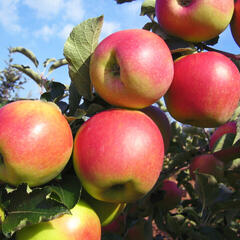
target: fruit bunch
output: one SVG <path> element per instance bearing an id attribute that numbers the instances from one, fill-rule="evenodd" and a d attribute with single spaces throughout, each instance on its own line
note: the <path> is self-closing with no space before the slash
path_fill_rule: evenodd
<path id="1" fill-rule="evenodd" d="M 236 119 L 240 95 L 240 77 L 237 65 L 228 54 L 205 47 L 230 25 L 235 41 L 239 44 L 239 1 L 228 0 L 216 1 L 157 0 L 154 4 L 146 7 L 147 1 L 142 6 L 142 14 L 150 16 L 152 22 L 146 26 L 150 29 L 131 29 L 118 31 L 108 36 L 92 48 L 95 40 L 87 46 L 93 50 L 87 55 L 85 51 L 79 59 L 77 54 L 86 46 L 75 39 L 95 26 L 92 36 L 99 36 L 103 17 L 92 19 L 82 23 L 74 28 L 64 46 L 64 54 L 68 64 L 71 81 L 68 106 L 61 101 L 62 96 L 66 90 L 61 84 L 46 85 L 46 92 L 41 96 L 41 100 L 21 100 L 12 102 L 0 108 L 0 179 L 2 186 L 0 193 L 0 206 L 3 210 L 1 217 L 3 238 L 14 237 L 18 240 L 71 239 L 99 240 L 104 239 L 153 239 L 153 225 L 175 238 L 181 233 L 183 238 L 198 239 L 205 238 L 210 229 L 217 237 L 222 225 L 209 225 L 215 215 L 233 204 L 239 212 L 239 158 L 240 149 L 238 132 L 239 124 Z M 235 234 L 234 230 L 225 228 L 223 234 Z M 181 43 L 185 47 L 171 48 L 174 42 Z M 214 193 L 207 196 L 212 189 Z"/>

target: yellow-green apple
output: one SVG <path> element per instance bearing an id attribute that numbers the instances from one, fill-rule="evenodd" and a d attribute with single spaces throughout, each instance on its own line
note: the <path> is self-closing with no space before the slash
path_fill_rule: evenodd
<path id="1" fill-rule="evenodd" d="M 7 104 L 0 109 L 0 153 L 1 157 L 0 170 L 0 180 L 13 185 L 17 185 L 21 183 L 26 183 L 32 186 L 37 186 L 45 183 L 56 177 L 63 169 L 67 163 L 71 155 L 73 146 L 73 139 L 71 130 L 67 121 L 56 104 L 44 102 L 39 100 L 22 100 Z"/>
<path id="2" fill-rule="evenodd" d="M 163 111 L 158 107 L 152 105 L 150 106 L 145 108 L 140 111 L 142 111 L 150 117 L 155 123 L 158 127 L 161 132 L 163 138 L 165 153 L 167 150 L 170 142 L 171 136 L 171 128 L 169 120 L 164 111 Z"/>
<path id="3" fill-rule="evenodd" d="M 147 115 L 140 111 L 123 109 L 111 109 L 96 114 L 89 119 L 81 126 L 76 135 L 74 140 L 73 161 L 75 171 L 86 191 L 96 199 L 108 202 L 133 202 L 142 197 L 151 190 L 158 178 L 162 168 L 164 152 L 164 145 L 161 133 L 155 123 Z"/>
<path id="4" fill-rule="evenodd" d="M 198 173 L 210 174 L 214 176 L 219 179 L 220 179 L 223 177 L 224 173 L 224 164 L 212 154 L 209 154 L 205 153 L 207 154 L 202 154 L 197 156 L 192 159 L 189 167 L 190 173 L 191 178 L 195 180 L 195 171 L 198 171 Z"/>
<path id="5" fill-rule="evenodd" d="M 126 216 L 123 214 L 120 215 L 113 221 L 107 225 L 102 227 L 102 234 L 109 233 L 114 233 L 118 235 L 123 235 L 125 230 Z"/>
<path id="6" fill-rule="evenodd" d="M 234 134 L 235 136 L 237 129 L 237 125 L 235 121 L 230 121 L 218 127 L 213 133 L 210 138 L 209 145 L 209 149 L 212 151 L 216 143 L 223 135 L 228 134 Z"/>
<path id="7" fill-rule="evenodd" d="M 143 29 L 130 29 L 116 32 L 110 35 L 100 42 L 92 55 L 90 65 L 90 77 L 93 85 L 97 93 L 106 101 L 111 105 L 137 109 L 146 107 L 155 102 L 165 94 L 171 83 L 173 76 L 173 60 L 170 51 L 168 47 L 161 37 L 154 33 Z"/>
<path id="8" fill-rule="evenodd" d="M 220 126 L 230 119 L 238 105 L 240 97 L 240 75 L 237 67 L 231 60 L 222 54 L 215 52 L 201 52 L 182 57 L 176 60 L 174 66 L 174 78 L 170 87 L 164 97 L 167 108 L 172 117 L 176 119 L 177 121 L 199 127 L 208 127 L 208 128 Z"/>
<path id="9" fill-rule="evenodd" d="M 232 35 L 235 41 L 238 45 L 239 47 L 240 45 L 240 28 L 239 30 L 240 22 L 240 0 L 235 0 L 234 11 L 234 13 L 230 24 L 231 30 Z"/>
<path id="10" fill-rule="evenodd" d="M 100 221 L 97 215 L 91 207 L 83 201 L 79 201 L 71 210 L 71 214 L 65 214 L 59 217 L 54 219 L 47 222 L 42 222 L 38 224 L 27 226 L 20 230 L 16 234 L 16 240 L 42 240 L 46 239 L 57 240 L 101 240 L 101 226 Z"/>
<path id="11" fill-rule="evenodd" d="M 154 204 L 155 205 L 162 209 L 170 210 L 176 208 L 177 206 L 180 202 L 182 198 L 183 194 L 183 190 L 179 188 L 176 182 L 168 179 L 164 179 L 160 187 L 152 194 L 151 198 Z"/>
<path id="12" fill-rule="evenodd" d="M 209 40 L 217 36 L 222 32 L 223 32 L 230 22 L 233 14 L 234 8 L 234 0 L 191 0 L 156 0 L 155 10 L 158 22 L 163 29 L 169 34 L 183 39 L 187 41 L 198 42 Z"/>
<path id="13" fill-rule="evenodd" d="M 101 224 L 101 226 L 105 226 L 109 224 L 117 218 L 122 212 L 126 206 L 126 203 L 111 203 L 98 200 L 94 198 L 83 189 L 81 194 L 81 198 L 91 206 L 92 208 L 97 214 L 100 220 Z"/>
<path id="14" fill-rule="evenodd" d="M 5 214 L 2 208 L 0 208 L 0 228 L 2 223 L 5 219 Z"/>

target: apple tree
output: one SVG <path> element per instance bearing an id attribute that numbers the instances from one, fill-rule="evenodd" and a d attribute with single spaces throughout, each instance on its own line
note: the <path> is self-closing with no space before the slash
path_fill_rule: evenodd
<path id="1" fill-rule="evenodd" d="M 191 31 L 176 27 L 163 7 L 170 2 L 180 3 L 182 7 L 191 5 L 191 1 L 165 1 L 145 0 L 142 4 L 140 15 L 148 16 L 149 20 L 143 27 L 143 31 L 149 31 L 164 41 L 174 61 L 175 74 L 173 81 L 164 94 L 148 106 L 135 107 L 121 106 L 110 101 L 101 92 L 103 87 L 96 87 L 92 79 L 98 66 L 90 61 L 99 45 L 99 38 L 104 18 L 100 16 L 86 20 L 74 27 L 63 47 L 64 58 L 57 60 L 53 58 L 47 60 L 42 64 L 46 68 L 47 76 L 40 75 L 36 70 L 39 65 L 37 58 L 30 50 L 20 47 L 10 49 L 11 54 L 20 53 L 30 60 L 35 68 L 13 63 L 13 60 L 9 61 L 7 71 L 1 72 L 0 97 L 13 101 L 10 94 L 13 89 L 22 85 L 22 75 L 32 80 L 42 88 L 42 94 L 38 97 L 43 101 L 52 102 L 58 106 L 71 128 L 72 136 L 76 140 L 75 149 L 64 169 L 53 179 L 38 186 L 30 186 L 25 182 L 15 185 L 3 181 L 0 186 L 1 228 L 1 239 L 13 239 L 22 240 L 22 232 L 33 226 L 58 219 L 69 214 L 80 200 L 85 200 L 98 215 L 102 226 L 102 235 L 95 239 L 127 240 L 140 239 L 147 240 L 170 239 L 219 240 L 240 238 L 240 124 L 239 116 L 240 112 L 239 100 L 240 82 L 239 70 L 240 64 L 240 56 L 214 48 L 220 37 L 219 34 L 230 24 L 239 26 L 238 16 L 240 11 L 233 14 L 234 2 L 237 11 L 240 1 L 223 1 L 223 8 L 227 6 L 227 14 L 220 24 L 220 30 L 212 31 L 218 27 L 218 21 L 212 21 L 212 25 L 191 22 L 186 23 L 190 29 L 194 26 L 194 38 L 186 37 Z M 114 169 L 115 159 L 120 159 L 115 155 L 125 152 L 124 145 L 129 155 L 137 155 L 139 159 L 145 154 L 149 159 L 153 156 L 152 152 L 163 154 L 162 163 L 154 166 L 161 168 L 153 187 L 138 198 L 134 198 L 135 190 L 131 178 L 125 186 L 119 180 L 114 182 L 118 173 L 113 170 L 112 175 L 106 170 Z M 151 141 L 147 131 L 144 139 L 131 136 L 131 144 L 124 144 L 123 139 L 119 145 L 117 140 L 123 137 L 126 132 L 118 131 L 118 127 L 129 123 L 128 115 L 113 119 L 111 114 L 103 120 L 99 117 L 107 113 L 113 113 L 116 107 L 122 109 L 115 112 L 128 111 L 142 117 L 131 121 L 129 130 L 134 129 L 139 132 L 137 119 L 152 119 L 150 126 L 157 131 L 156 138 L 160 140 L 158 127 L 163 140 Z M 91 172 L 91 180 L 100 168 L 101 174 L 97 173 L 97 177 L 107 175 L 113 183 L 108 191 L 103 193 L 87 179 L 86 175 Z M 117 53 L 113 51 L 103 75 L 116 80 L 122 72 L 120 64 L 114 57 Z M 56 71 L 60 67 L 66 67 L 71 81 L 69 86 L 48 77 L 52 71 Z M 145 179 L 151 179 L 151 161 L 146 161 L 139 174 Z M 102 150 L 108 147 L 111 141 L 115 141 L 110 150 L 112 161 L 108 167 L 105 160 L 110 155 Z M 85 166 L 86 172 L 81 172 L 80 160 L 84 152 L 88 148 Z M 184 76 L 180 88 L 174 92 L 177 87 L 177 74 Z M 125 203 L 123 194 L 119 197 L 113 194 L 122 193 L 125 187 L 129 192 Z M 217 2 L 213 0 L 205 10 L 212 10 Z M 126 4 L 133 0 L 116 0 L 116 4 Z M 208 80 L 199 85 L 191 83 L 202 81 L 201 77 Z M 125 167 L 125 170 L 137 171 L 137 161 L 135 168 Z M 118 93 L 106 94 L 109 98 L 115 98 Z M 4 164 L 4 155 L 0 153 L 1 164 Z M 157 143 L 154 147 L 146 144 L 146 142 Z M 104 125 L 113 127 L 108 131 L 104 129 Z M 198 24 L 202 25 L 201 30 L 197 32 Z M 199 61 L 198 56 L 204 56 L 204 60 Z M 216 16 L 223 16 L 218 11 L 216 9 Z M 113 66 L 113 73 L 106 72 Z M 202 30 L 205 38 L 199 38 Z M 127 97 L 120 101 L 129 102 Z M 214 83 L 208 89 L 209 81 Z M 100 151 L 93 152 L 98 146 Z M 122 199 L 118 202 L 113 201 L 118 198 Z M 106 195 L 109 202 L 104 201 Z M 143 149 L 137 149 L 139 144 Z M 94 64 L 94 70 L 90 69 Z M 133 54 L 137 55 L 137 50 Z M 211 97 L 215 94 L 216 98 Z"/>

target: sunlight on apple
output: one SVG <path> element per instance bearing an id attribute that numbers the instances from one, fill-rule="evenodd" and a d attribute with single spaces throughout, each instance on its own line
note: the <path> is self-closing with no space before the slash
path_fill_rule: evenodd
<path id="1" fill-rule="evenodd" d="M 74 217 L 73 215 L 69 221 L 68 221 L 67 225 L 69 230 L 72 231 L 73 231 L 79 228 L 80 222 L 80 221 L 79 217 Z"/>
<path id="2" fill-rule="evenodd" d="M 39 135 L 44 128 L 45 124 L 41 123 L 43 124 L 39 124 L 34 127 L 32 131 L 32 134 L 35 135 Z"/>

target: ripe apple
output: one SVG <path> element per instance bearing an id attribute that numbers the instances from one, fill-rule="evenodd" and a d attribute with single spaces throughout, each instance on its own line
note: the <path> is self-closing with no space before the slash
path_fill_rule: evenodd
<path id="1" fill-rule="evenodd" d="M 151 118 L 155 123 L 158 127 L 161 132 L 163 138 L 165 151 L 166 153 L 169 146 L 171 137 L 171 128 L 169 120 L 164 111 L 163 111 L 158 107 L 152 105 L 141 110 L 143 112 Z"/>
<path id="2" fill-rule="evenodd" d="M 76 135 L 74 140 L 73 161 L 75 171 L 85 189 L 91 195 L 96 199 L 108 202 L 133 202 L 142 197 L 149 191 L 150 191 L 156 182 L 162 169 L 164 152 L 164 145 L 161 133 L 155 123 L 141 111 L 121 109 L 111 109 L 96 114 L 88 120 L 81 126 Z"/>
<path id="3" fill-rule="evenodd" d="M 83 201 L 79 201 L 71 211 L 72 215 L 70 214 L 66 214 L 62 216 L 47 222 L 43 222 L 34 225 L 28 226 L 16 232 L 16 240 L 42 240 L 46 239 L 57 240 L 101 240 L 101 226 L 100 221 L 97 215 L 91 207 Z"/>
<path id="4" fill-rule="evenodd" d="M 83 189 L 81 196 L 82 199 L 90 205 L 92 209 L 96 212 L 100 220 L 101 224 L 101 226 L 105 226 L 109 224 L 113 221 L 121 214 L 124 209 L 126 205 L 126 203 L 111 203 L 98 200 L 94 198 Z"/>
<path id="5" fill-rule="evenodd" d="M 156 204 L 159 208 L 169 210 L 174 209 L 180 202 L 183 195 L 183 191 L 179 188 L 176 182 L 171 180 L 165 179 L 162 184 L 157 191 L 153 193 L 151 198 L 154 200 L 154 204 Z"/>
<path id="6" fill-rule="evenodd" d="M 207 0 L 209 1 L 201 0 L 156 0 L 155 10 L 158 22 L 163 29 L 169 34 L 183 39 L 187 41 L 196 42 L 206 41 L 211 39 L 217 36 L 222 32 L 223 32 L 230 22 L 233 14 L 234 8 L 234 0 Z"/>
<path id="7" fill-rule="evenodd" d="M 231 30 L 232 35 L 235 41 L 238 45 L 240 48 L 240 28 L 239 30 L 240 22 L 240 0 L 235 0 L 234 13 L 230 24 Z"/>
<path id="8" fill-rule="evenodd" d="M 219 53 L 215 52 L 202 52 L 185 56 L 175 61 L 174 68 L 174 79 L 169 89 L 164 97 L 167 108 L 169 112 L 177 121 L 199 127 L 208 127 L 208 128 L 220 126 L 229 120 L 237 107 L 240 97 L 240 77 L 239 72 L 235 64 L 230 59 Z"/>
<path id="9" fill-rule="evenodd" d="M 222 125 L 216 129 L 213 133 L 210 138 L 209 145 L 209 149 L 212 151 L 216 142 L 225 134 L 236 134 L 237 129 L 237 125 L 235 121 L 231 121 Z"/>
<path id="10" fill-rule="evenodd" d="M 173 60 L 169 49 L 165 42 L 156 33 L 141 29 L 130 29 L 116 32 L 110 35 L 99 44 L 92 55 L 90 65 L 90 77 L 93 85 L 97 93 L 106 101 L 110 104 L 117 106 L 138 109 L 146 107 L 155 102 L 163 96 L 171 84 L 173 77 Z"/>
<path id="11" fill-rule="evenodd" d="M 22 100 L 7 104 L 0 109 L 0 153 L 1 157 L 0 172 L 0 180 L 13 185 L 17 185 L 21 183 L 26 183 L 32 186 L 37 186 L 45 183 L 56 177 L 63 169 L 67 163 L 72 153 L 73 141 L 72 133 L 69 124 L 55 103 L 49 103 L 38 100 Z"/>
<path id="12" fill-rule="evenodd" d="M 212 154 L 201 154 L 203 155 L 199 155 L 193 158 L 190 164 L 189 171 L 190 169 L 190 175 L 195 181 L 195 172 L 197 169 L 199 173 L 211 174 L 217 178 L 222 178 L 224 173 L 224 164 Z"/>

